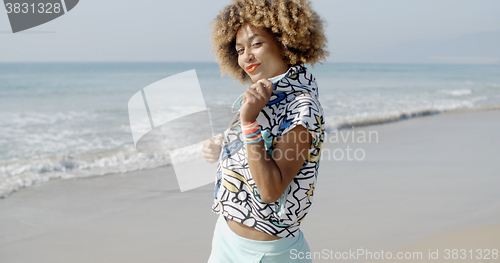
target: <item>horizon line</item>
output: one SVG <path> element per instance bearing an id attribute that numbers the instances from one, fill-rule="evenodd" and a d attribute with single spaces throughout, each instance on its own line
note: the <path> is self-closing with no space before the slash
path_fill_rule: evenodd
<path id="1" fill-rule="evenodd" d="M 167 61 L 169 60 L 161 61 L 156 61 L 152 60 L 146 61 L 118 61 L 114 60 L 104 61 L 105 60 L 100 61 L 95 61 L 0 61 L 0 64 L 51 64 L 49 63 L 57 64 L 61 64 L 65 63 L 72 64 L 81 64 L 90 63 L 94 64 L 117 63 L 179 63 L 186 64 L 191 63 L 214 64 L 219 64 L 215 61 Z M 397 65 L 500 65 L 500 62 L 494 63 L 460 63 L 428 62 L 377 62 L 345 61 L 327 61 L 322 64 L 318 63 L 313 66 L 320 66 L 326 64 L 374 64 Z"/>

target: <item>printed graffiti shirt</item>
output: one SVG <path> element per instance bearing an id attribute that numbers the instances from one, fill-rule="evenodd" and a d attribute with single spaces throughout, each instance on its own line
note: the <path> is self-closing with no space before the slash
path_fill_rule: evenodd
<path id="1" fill-rule="evenodd" d="M 295 237 L 298 233 L 300 223 L 304 218 L 312 204 L 319 166 L 321 149 L 324 138 L 324 129 L 323 110 L 318 99 L 318 89 L 315 79 L 304 66 L 299 65 L 290 68 L 274 85 L 273 91 L 270 100 L 257 117 L 257 121 L 261 128 L 262 135 L 267 152 L 271 157 L 278 138 L 298 125 L 304 126 L 311 135 L 312 141 L 308 152 L 304 152 L 306 159 L 299 172 L 292 181 L 279 200 L 273 203 L 267 204 L 261 201 L 257 187 L 251 175 L 247 159 L 246 150 L 240 124 L 239 111 L 235 116 L 228 128 L 224 133 L 224 140 L 216 172 L 215 193 L 212 209 L 217 215 L 221 213 L 228 218 L 269 234 L 282 237 Z M 240 108 L 242 95 L 235 103 Z"/>

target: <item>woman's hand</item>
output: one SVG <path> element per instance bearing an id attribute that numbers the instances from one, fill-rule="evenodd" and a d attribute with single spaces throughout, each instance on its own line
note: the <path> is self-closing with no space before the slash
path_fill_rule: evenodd
<path id="1" fill-rule="evenodd" d="M 249 87 L 244 94 L 242 102 L 242 106 L 240 110 L 240 116 L 242 124 L 245 125 L 251 123 L 255 121 L 258 115 L 263 108 L 269 101 L 272 94 L 273 87 L 273 83 L 266 79 L 261 79 Z"/>
<path id="2" fill-rule="evenodd" d="M 222 146 L 222 139 L 224 139 L 220 136 L 215 138 L 210 138 L 204 141 L 203 140 L 203 145 L 202 149 L 203 155 L 206 161 L 210 163 L 214 163 L 218 161 Z"/>

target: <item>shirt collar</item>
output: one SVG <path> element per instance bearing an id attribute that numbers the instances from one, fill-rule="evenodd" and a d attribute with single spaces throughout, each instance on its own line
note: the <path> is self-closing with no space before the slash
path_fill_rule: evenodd
<path id="1" fill-rule="evenodd" d="M 306 92 L 307 92 L 317 98 L 318 94 L 316 84 L 311 74 L 307 72 L 307 68 L 301 65 L 297 65 L 289 68 L 287 72 L 278 76 L 268 79 L 274 84 L 273 89 L 273 94 L 270 101 L 273 101 L 273 96 L 282 96 L 284 95 L 279 93 Z M 239 111 L 242 105 L 243 95 L 245 94 L 241 94 L 234 102 L 232 108 L 233 112 Z"/>

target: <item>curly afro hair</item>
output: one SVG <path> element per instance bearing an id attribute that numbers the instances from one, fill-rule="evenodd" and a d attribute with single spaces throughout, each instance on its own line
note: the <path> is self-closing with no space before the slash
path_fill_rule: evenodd
<path id="1" fill-rule="evenodd" d="M 311 7 L 310 1 L 306 0 L 231 0 L 232 3 L 221 10 L 216 18 L 211 22 L 212 30 L 211 37 L 213 45 L 211 50 L 216 56 L 216 61 L 220 64 L 222 75 L 228 74 L 243 83 L 248 83 L 252 80 L 238 64 L 238 55 L 235 49 L 237 31 L 246 23 L 256 27 L 264 28 L 270 32 L 283 50 L 283 59 L 290 66 L 320 63 L 325 60 L 329 53 L 326 46 L 327 40 L 324 34 L 323 25 L 325 23 Z"/>

